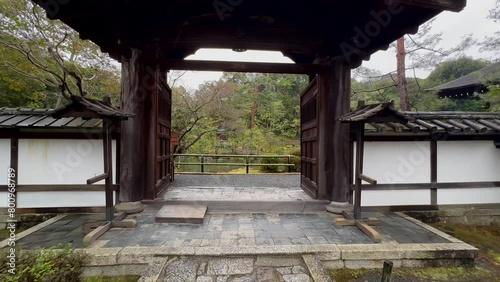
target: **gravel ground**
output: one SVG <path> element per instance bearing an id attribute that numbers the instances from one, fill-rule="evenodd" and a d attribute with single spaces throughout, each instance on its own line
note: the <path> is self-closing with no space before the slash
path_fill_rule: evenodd
<path id="1" fill-rule="evenodd" d="M 300 175 L 287 175 L 283 174 L 279 175 L 224 175 L 203 175 L 181 174 L 177 174 L 171 187 L 186 187 L 191 186 L 214 187 L 272 187 L 296 189 L 300 189 Z"/>

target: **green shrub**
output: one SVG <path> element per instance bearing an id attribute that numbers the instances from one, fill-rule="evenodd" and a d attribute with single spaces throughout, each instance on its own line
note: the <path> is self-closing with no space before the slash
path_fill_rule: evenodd
<path id="1" fill-rule="evenodd" d="M 38 249 L 34 251 L 26 251 L 18 252 L 16 259 L 15 276 L 8 272 L 8 267 L 0 267 L 0 281 L 12 282 L 16 281 L 27 282 L 78 282 L 82 281 L 83 267 L 88 261 L 88 255 L 80 251 L 75 251 L 69 244 L 60 249 L 63 246 L 58 246 L 48 249 Z M 0 263 L 4 266 L 7 266 L 7 249 L 1 251 Z"/>
<path id="2" fill-rule="evenodd" d="M 290 150 L 290 155 L 296 156 L 299 157 L 301 156 L 301 150 L 302 149 L 299 148 L 295 149 L 291 151 Z"/>
<path id="3" fill-rule="evenodd" d="M 299 156 L 292 155 L 290 158 L 290 163 L 294 164 L 294 166 L 291 170 L 294 172 L 300 172 L 301 166 L 301 157 Z"/>
<path id="4" fill-rule="evenodd" d="M 285 163 L 284 158 L 263 158 L 261 161 L 262 164 L 276 164 Z M 260 166 L 260 171 L 266 173 L 276 173 L 280 172 L 280 167 L 278 166 L 267 166 L 263 165 L 265 166 Z"/>

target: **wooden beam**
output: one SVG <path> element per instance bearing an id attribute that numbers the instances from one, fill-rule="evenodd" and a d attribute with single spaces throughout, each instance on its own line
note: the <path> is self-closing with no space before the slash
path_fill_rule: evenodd
<path id="1" fill-rule="evenodd" d="M 377 185 L 377 180 L 374 179 L 365 175 L 361 174 L 358 177 L 362 180 L 371 184 L 372 185 Z"/>
<path id="2" fill-rule="evenodd" d="M 113 193 L 111 186 L 113 181 L 112 178 L 112 141 L 110 132 L 110 128 L 111 122 L 107 119 L 103 119 L 103 160 L 105 175 L 106 175 L 105 180 L 105 195 L 106 217 L 106 221 L 110 222 L 113 218 L 114 214 L 113 208 L 114 204 L 114 200 Z"/>
<path id="3" fill-rule="evenodd" d="M 444 183 L 409 183 L 387 184 L 379 184 L 375 185 L 367 184 L 362 185 L 362 189 L 370 191 L 395 190 L 419 190 L 436 188 L 437 189 L 459 189 L 468 188 L 472 189 L 481 188 L 496 188 L 500 187 L 500 182 L 467 182 L 449 183 Z M 354 186 L 352 185 L 351 190 L 354 190 Z"/>
<path id="4" fill-rule="evenodd" d="M 358 220 L 361 219 L 361 204 L 362 182 L 363 163 L 364 153 L 364 134 L 365 124 L 362 122 L 356 124 L 357 133 L 356 144 L 356 150 L 355 171 L 355 175 L 357 175 L 355 182 L 355 189 L 354 210 L 354 219 Z"/>
<path id="5" fill-rule="evenodd" d="M 89 179 L 87 179 L 87 185 L 90 185 L 105 179 L 109 176 L 108 175 L 107 173 L 104 173 L 93 177 Z"/>
<path id="6" fill-rule="evenodd" d="M 41 185 L 20 185 L 16 186 L 17 192 L 45 192 L 68 191 L 88 192 L 92 191 L 105 191 L 104 185 L 98 185 L 72 184 L 66 185 L 62 184 L 43 184 Z M 8 191 L 6 190 L 8 189 L 7 185 L 0 185 L 0 192 Z M 112 191 L 119 191 L 119 185 L 112 185 Z"/>
<path id="7" fill-rule="evenodd" d="M 439 10 L 444 10 L 456 12 L 460 12 L 465 8 L 466 4 L 466 0 L 398 0 L 402 5 L 419 7 L 421 8 Z M 386 4 L 390 2 L 390 0 L 386 0 Z"/>
<path id="8" fill-rule="evenodd" d="M 17 138 L 11 138 L 10 143 L 11 147 L 10 156 L 10 168 L 14 170 L 12 173 L 7 173 L 10 174 L 14 173 L 13 177 L 9 177 L 9 180 L 13 181 L 14 187 L 15 188 L 14 193 L 13 192 L 17 205 L 18 198 L 17 194 L 18 190 L 18 185 L 19 163 L 19 139 Z M 7 186 L 6 189 L 8 191 Z"/>
<path id="9" fill-rule="evenodd" d="M 101 236 L 106 232 L 112 227 L 112 223 L 110 222 L 108 222 L 96 228 L 85 236 L 83 240 L 84 245 L 87 246 L 96 241 Z"/>
<path id="10" fill-rule="evenodd" d="M 149 62 L 156 60 L 148 53 L 144 53 L 133 48 L 131 59 L 122 58 L 122 107 L 123 111 L 136 115 L 132 118 L 123 122 L 121 127 L 120 180 L 122 184 L 120 191 L 120 201 L 125 202 L 132 202 L 139 201 L 147 197 L 154 198 L 154 143 L 151 143 L 155 136 L 154 101 L 152 96 L 157 87 L 156 78 L 157 69 L 155 65 L 150 65 Z"/>
<path id="11" fill-rule="evenodd" d="M 187 60 L 163 60 L 161 63 L 162 67 L 172 70 L 184 70 L 207 71 L 239 72 L 268 73 L 308 74 L 317 74 L 330 71 L 330 66 L 315 64 L 296 64 L 274 63 L 264 63 L 242 62 L 207 61 Z"/>
<path id="12" fill-rule="evenodd" d="M 437 156 L 438 158 L 437 151 L 437 141 L 435 140 L 431 140 L 430 147 L 430 157 L 431 181 L 432 186 L 431 189 L 430 193 L 431 205 L 437 206 L 437 174 L 437 163 L 438 161 Z"/>
<path id="13" fill-rule="evenodd" d="M 374 229 L 367 224 L 362 221 L 358 220 L 356 220 L 356 227 L 357 227 L 364 233 L 369 237 L 371 238 L 373 242 L 377 243 L 381 242 L 381 238 L 379 233 Z"/>
<path id="14" fill-rule="evenodd" d="M 318 76 L 318 137 L 318 199 L 324 199 L 329 196 L 331 201 L 345 203 L 349 202 L 351 195 L 349 187 L 352 181 L 349 177 L 349 170 L 352 165 L 349 152 L 350 148 L 349 131 L 349 125 L 340 123 L 336 118 L 349 112 L 350 110 L 350 66 L 346 64 L 343 59 L 335 59 L 332 67 L 328 73 L 320 73 Z"/>

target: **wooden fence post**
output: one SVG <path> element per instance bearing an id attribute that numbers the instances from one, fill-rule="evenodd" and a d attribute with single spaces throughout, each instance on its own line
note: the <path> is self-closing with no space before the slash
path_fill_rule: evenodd
<path id="1" fill-rule="evenodd" d="M 201 173 L 204 173 L 204 157 L 202 154 L 201 157 L 200 163 L 201 169 Z"/>
<path id="2" fill-rule="evenodd" d="M 290 164 L 291 163 L 291 159 L 290 155 L 288 155 L 287 160 L 287 164 Z M 291 166 L 288 166 L 288 172 L 291 173 L 292 171 L 291 170 Z"/>
<path id="3" fill-rule="evenodd" d="M 392 279 L 392 274 L 393 262 L 391 261 L 384 261 L 383 271 L 382 275 L 382 279 L 381 282 L 390 282 Z"/>
<path id="4" fill-rule="evenodd" d="M 249 157 L 250 156 L 246 155 L 246 174 L 249 174 L 249 164 L 248 166 L 249 162 Z"/>

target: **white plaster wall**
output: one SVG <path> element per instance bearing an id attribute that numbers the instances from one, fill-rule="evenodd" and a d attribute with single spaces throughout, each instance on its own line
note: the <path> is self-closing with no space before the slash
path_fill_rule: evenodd
<path id="1" fill-rule="evenodd" d="M 438 163 L 437 167 L 438 173 L 438 182 L 477 182 L 500 181 L 500 149 L 497 149 L 492 141 L 443 141 L 438 143 Z"/>
<path id="2" fill-rule="evenodd" d="M 105 206 L 105 191 L 55 191 L 53 192 L 22 192 L 18 194 L 17 208 L 35 208 L 58 207 L 101 207 Z"/>
<path id="3" fill-rule="evenodd" d="M 11 152 L 10 143 L 10 139 L 0 139 L 0 185 L 6 185 L 7 183 L 7 171 L 10 166 L 10 150 Z"/>
<path id="4" fill-rule="evenodd" d="M 6 208 L 8 205 L 8 192 L 0 192 L 0 208 Z"/>
<path id="5" fill-rule="evenodd" d="M 388 191 L 390 190 L 380 191 L 371 191 L 363 190 L 362 193 L 361 206 L 390 206 L 413 205 L 430 205 L 430 190 L 396 190 Z"/>
<path id="6" fill-rule="evenodd" d="M 438 205 L 463 204 L 485 204 L 500 203 L 500 188 L 473 188 L 471 189 L 438 189 Z"/>
<path id="7" fill-rule="evenodd" d="M 365 142 L 365 146 L 363 174 L 375 179 L 381 184 L 414 183 L 430 183 L 430 146 L 429 142 L 416 142 Z M 356 152 L 355 146 L 356 142 L 354 144 L 354 152 Z"/>
<path id="8" fill-rule="evenodd" d="M 19 160 L 18 179 L 19 185 L 34 184 L 86 184 L 86 180 L 92 177 L 103 173 L 103 149 L 102 140 L 95 140 L 87 139 L 75 140 L 33 139 L 21 139 L 19 142 Z M 113 182 L 114 182 L 116 170 L 115 140 L 113 140 Z M 96 183 L 99 184 L 104 183 L 104 181 Z"/>

